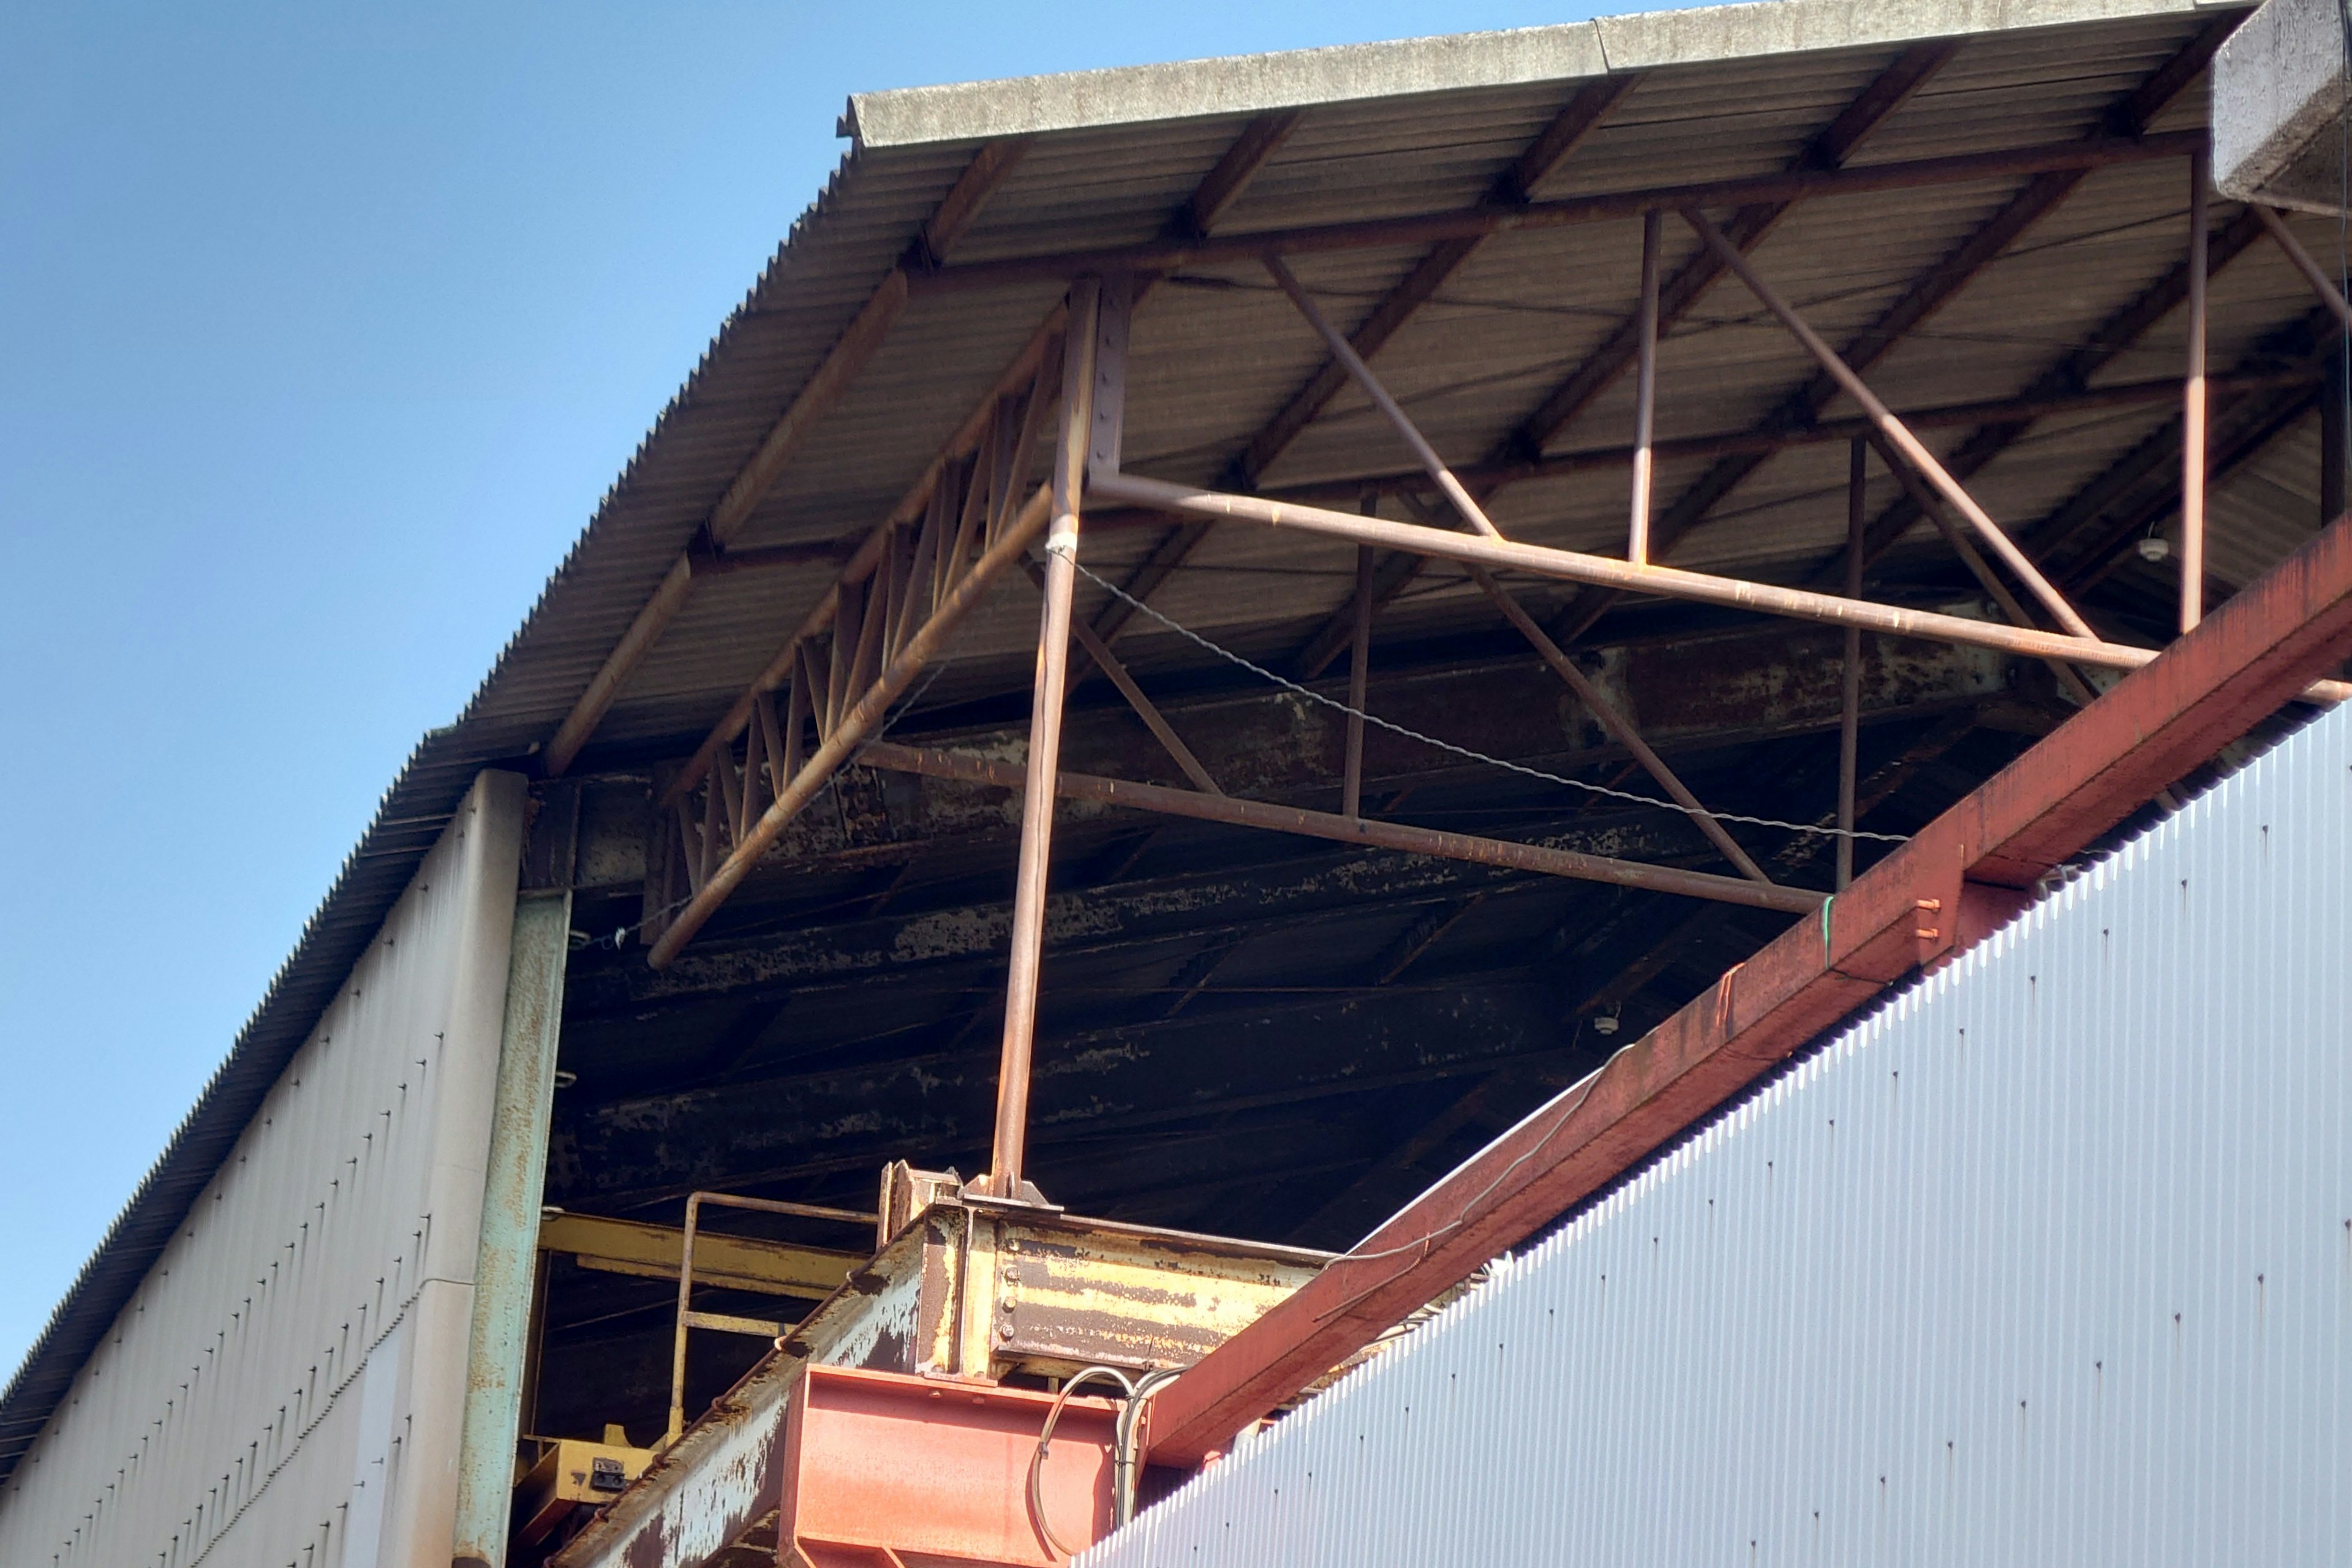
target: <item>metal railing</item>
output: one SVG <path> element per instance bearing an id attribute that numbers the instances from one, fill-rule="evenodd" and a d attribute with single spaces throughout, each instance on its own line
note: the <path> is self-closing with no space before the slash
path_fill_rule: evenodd
<path id="1" fill-rule="evenodd" d="M 779 1322 L 721 1313 L 697 1311 L 691 1306 L 696 1241 L 701 1206 L 706 1203 L 719 1206 L 870 1226 L 877 1223 L 876 1214 L 798 1203 L 698 1191 L 688 1196 L 680 1258 L 668 1420 L 663 1447 L 676 1442 L 684 1430 L 688 1331 L 699 1329 L 774 1340 L 782 1336 L 786 1326 Z M 751 1289 L 737 1282 L 733 1288 Z"/>

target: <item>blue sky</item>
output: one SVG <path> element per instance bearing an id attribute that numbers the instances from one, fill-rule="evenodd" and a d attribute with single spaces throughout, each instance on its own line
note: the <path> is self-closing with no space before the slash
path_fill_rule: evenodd
<path id="1" fill-rule="evenodd" d="M 629 453 L 842 153 L 835 120 L 851 90 L 1575 19 L 1594 11 L 1485 0 L 1436 8 L 1367 0 L 1106 7 L 1074 5 L 803 5 L 272 6 L 220 2 L 207 6 L 14 5 L 0 23 L 0 808 L 12 852 L 0 921 L 0 1380 L 5 1378 L 230 1043 L 420 731 L 453 718 Z"/>

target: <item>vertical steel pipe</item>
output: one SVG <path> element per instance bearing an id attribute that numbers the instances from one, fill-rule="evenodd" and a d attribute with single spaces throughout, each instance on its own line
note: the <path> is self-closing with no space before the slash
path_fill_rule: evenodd
<path id="1" fill-rule="evenodd" d="M 1358 545 L 1357 553 L 1344 767 L 1342 816 L 1360 818 L 1363 772 L 1364 711 L 1368 695 L 1369 647 L 1373 611 L 1374 551 L 1368 545 Z M 1362 510 L 1370 516 L 1376 511 L 1376 501 L 1368 500 Z"/>
<path id="2" fill-rule="evenodd" d="M 2188 269 L 2188 343 L 2183 409 L 2181 520 L 2179 548 L 2179 630 L 2186 633 L 2201 621 L 2207 452 L 2207 325 L 2208 239 L 2207 195 L 2210 153 L 2200 149 L 2189 160 L 2189 242 Z"/>
<path id="3" fill-rule="evenodd" d="M 1857 777 L 1861 660 L 1861 630 L 1850 626 L 1844 629 L 1837 812 L 1838 837 L 1835 841 L 1835 889 L 1843 892 L 1853 880 Z M 1867 530 L 1866 492 L 1866 439 L 1859 437 L 1851 442 L 1848 491 L 1848 525 L 1844 585 L 1845 597 L 1861 599 Z"/>
<path id="4" fill-rule="evenodd" d="M 1653 480 L 1657 341 L 1659 321 L 1660 259 L 1664 212 L 1654 209 L 1643 215 L 1641 292 L 1638 312 L 1638 359 L 1635 429 L 1632 473 L 1628 560 L 1635 565 L 1647 564 L 1653 506 Z"/>
<path id="5" fill-rule="evenodd" d="M 695 1247 L 702 1193 L 692 1193 L 687 1202 L 682 1230 L 680 1268 L 674 1333 L 670 1405 L 662 1447 L 667 1447 L 677 1441 L 685 1427 L 685 1394 Z"/>
<path id="6" fill-rule="evenodd" d="M 1068 316 L 1060 432 L 1055 454 L 1044 595 L 1011 936 L 1007 993 L 989 1189 L 1003 1198 L 1020 1195 L 1052 824 L 1075 584 L 1081 502 L 1095 419 L 1094 399 L 1101 289 L 1099 279 L 1081 279 L 1073 288 Z"/>

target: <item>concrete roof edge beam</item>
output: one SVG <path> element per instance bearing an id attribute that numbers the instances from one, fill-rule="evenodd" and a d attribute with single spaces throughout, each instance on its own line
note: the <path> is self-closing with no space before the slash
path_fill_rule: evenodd
<path id="1" fill-rule="evenodd" d="M 1943 37 L 1994 35 L 2124 18 L 2246 8 L 2173 0 L 1755 0 L 1746 4 L 1649 13 L 1586 22 L 853 94 L 840 129 L 869 150 L 1277 110 L 1482 88 L 1505 87 L 1753 57 L 1899 45 Z"/>

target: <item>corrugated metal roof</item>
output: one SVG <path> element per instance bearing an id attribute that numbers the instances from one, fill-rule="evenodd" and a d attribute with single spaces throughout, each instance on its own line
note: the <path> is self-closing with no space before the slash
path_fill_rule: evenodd
<path id="1" fill-rule="evenodd" d="M 1912 40 L 1965 36 L 1967 46 L 1855 152 L 1856 164 L 2081 137 L 2224 8 L 2171 0 L 2036 0 L 2024 4 L 1779 0 L 1769 4 L 1397 44 L 858 96 L 844 121 L 859 138 L 642 445 L 456 724 L 425 737 L 223 1066 L 0 1396 L 0 1456 L 47 1412 L 366 941 L 476 770 L 543 743 L 780 414 L 989 137 L 1031 135 L 1025 155 L 954 249 L 954 263 L 1152 239 L 1255 113 L 1311 110 L 1221 222 L 1220 233 L 1463 208 L 1480 198 L 1584 76 L 1647 73 L 1537 194 L 1546 198 L 1781 169 Z M 1491 238 L 1380 355 L 1379 366 L 1450 459 L 1474 460 L 1623 320 L 1633 289 L 1638 226 L 1621 222 Z M 2186 197 L 2177 162 L 2105 168 L 1872 374 L 1896 406 L 2011 395 L 2178 259 Z M 1057 300 L 1057 284 L 1031 282 L 919 296 L 731 542 L 737 546 L 858 538 L 884 516 Z M 1136 322 L 1128 423 L 1130 467 L 1175 479 L 1212 479 L 1322 362 L 1318 344 L 1252 264 L 1192 268 L 1162 284 Z M 1797 204 L 1756 258 L 1832 338 L 1860 330 L 2018 188 L 2014 178 Z M 596 735 L 613 753 L 665 753 L 698 740 L 826 589 L 832 568 L 817 563 L 709 579 L 625 687 Z M 1213 536 L 1160 596 L 1168 613 L 1259 655 L 1279 655 L 1341 602 L 1349 580 L 1339 551 L 1240 531 Z M 1663 350 L 1663 436 L 1739 430 L 1776 407 L 1811 368 L 1734 282 L 1710 289 Z M 1798 576 L 1843 540 L 1843 448 L 1825 443 L 1773 458 L 1676 557 L 1696 565 Z M 1998 517 L 2039 518 L 2168 416 L 2153 406 L 2048 420 L 1970 482 Z M 1622 476 L 1599 470 L 1517 486 L 1496 500 L 1498 520 L 1530 542 L 1612 549 L 1622 527 Z M 2216 283 L 2212 363 L 2228 366 L 2310 306 L 2302 280 L 2268 247 L 2256 247 Z M 1035 601 L 1016 588 L 969 621 L 933 703 L 1025 689 Z M 1350 389 L 1272 465 L 1267 485 L 1400 469 L 1405 455 Z M 1423 254 L 1406 246 L 1301 258 L 1297 269 L 1343 321 L 1355 320 Z M 1463 626 L 1485 614 L 1448 572 L 1435 572 L 1382 623 L 1403 637 Z M 2215 571 L 2242 582 L 2305 532 L 2270 516 L 2214 546 Z M 1630 391 L 1605 393 L 1553 448 L 1609 447 L 1630 428 Z M 2179 365 L 2178 330 L 2164 326 L 2101 376 L 2136 381 Z M 1139 670 L 1176 670 L 1198 657 L 1143 626 L 1129 640 Z M 1115 574 L 1152 548 L 1146 530 L 1090 539 L 1088 563 Z M 1705 459 L 1668 459 L 1659 469 L 1662 499 L 1697 479 Z M 2190 88 L 2157 126 L 2201 126 L 2202 88 Z M 2236 524 L 2237 479 L 2216 503 L 2221 531 Z"/>

